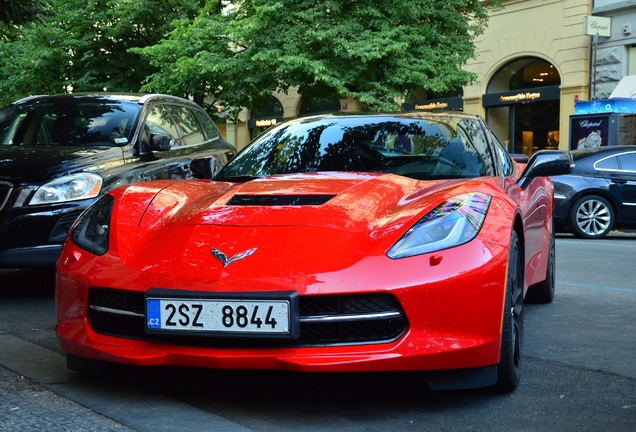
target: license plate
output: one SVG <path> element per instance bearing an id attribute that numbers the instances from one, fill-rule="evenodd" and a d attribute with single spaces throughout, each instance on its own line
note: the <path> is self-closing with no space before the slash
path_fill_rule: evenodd
<path id="1" fill-rule="evenodd" d="M 292 315 L 290 301 L 286 299 L 207 299 L 146 297 L 146 319 L 148 331 L 198 333 L 260 335 L 291 335 Z"/>

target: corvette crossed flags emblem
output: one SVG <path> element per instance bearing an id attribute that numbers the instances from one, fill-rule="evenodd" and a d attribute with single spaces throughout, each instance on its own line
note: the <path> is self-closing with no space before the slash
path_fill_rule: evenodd
<path id="1" fill-rule="evenodd" d="M 223 263 L 223 267 L 225 267 L 231 263 L 238 260 L 242 259 L 251 255 L 255 252 L 257 248 L 252 248 L 236 254 L 228 258 L 226 254 L 215 248 L 211 248 L 211 252 L 213 256 Z"/>

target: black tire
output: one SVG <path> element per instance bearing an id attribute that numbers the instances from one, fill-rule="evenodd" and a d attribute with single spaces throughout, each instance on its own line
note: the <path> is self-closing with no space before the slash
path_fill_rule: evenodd
<path id="1" fill-rule="evenodd" d="M 597 195 L 589 195 L 579 198 L 571 207 L 568 219 L 568 224 L 572 232 L 576 237 L 588 239 L 596 239 L 605 237 L 612 229 L 615 222 L 615 213 L 613 208 L 609 201 L 602 197 Z"/>
<path id="2" fill-rule="evenodd" d="M 497 392 L 510 392 L 516 388 L 520 380 L 521 351 L 523 335 L 523 282 L 524 272 L 519 240 L 517 234 L 513 230 L 510 246 L 503 317 L 502 336 L 500 359 L 497 369 L 498 374 L 497 381 L 493 387 Z"/>
<path id="3" fill-rule="evenodd" d="M 83 357 L 67 354 L 66 359 L 67 368 L 83 375 L 90 376 L 96 376 L 101 374 L 105 366 L 106 362 L 89 358 Z"/>
<path id="4" fill-rule="evenodd" d="M 555 276 L 556 256 L 556 252 L 554 230 L 551 235 L 548 255 L 548 259 L 546 275 L 546 279 L 539 283 L 530 287 L 525 299 L 528 302 L 545 304 L 550 303 L 553 301 L 555 293 Z"/>

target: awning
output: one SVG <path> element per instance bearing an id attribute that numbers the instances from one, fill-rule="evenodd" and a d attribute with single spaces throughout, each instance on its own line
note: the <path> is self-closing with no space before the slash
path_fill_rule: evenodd
<path id="1" fill-rule="evenodd" d="M 636 75 L 631 75 L 627 76 L 624 76 L 611 94 L 609 98 L 636 98 Z"/>

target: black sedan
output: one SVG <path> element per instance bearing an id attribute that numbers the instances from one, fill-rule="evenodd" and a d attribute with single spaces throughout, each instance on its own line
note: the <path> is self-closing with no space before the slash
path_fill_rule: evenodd
<path id="1" fill-rule="evenodd" d="M 636 146 L 610 146 L 571 151 L 575 164 L 571 174 L 553 178 L 555 189 L 554 220 L 557 226 L 557 230 L 570 232 L 581 238 L 595 239 L 605 237 L 611 230 L 636 228 Z"/>
<path id="2" fill-rule="evenodd" d="M 0 268 L 53 267 L 69 229 L 80 213 L 100 196 L 117 186 L 146 180 L 187 178 L 211 176 L 234 154 L 234 148 L 224 140 L 209 115 L 201 108 L 189 100 L 165 95 L 111 94 L 95 94 L 38 96 L 22 99 L 0 110 Z"/>

